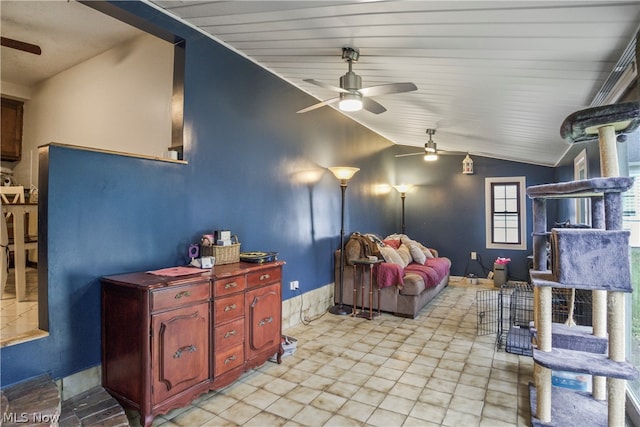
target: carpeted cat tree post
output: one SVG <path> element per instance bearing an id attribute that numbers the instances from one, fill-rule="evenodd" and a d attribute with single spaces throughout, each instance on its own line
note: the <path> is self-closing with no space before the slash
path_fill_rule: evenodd
<path id="1" fill-rule="evenodd" d="M 620 176 L 617 148 L 617 133 L 629 133 L 638 127 L 638 102 L 632 102 L 624 104 L 615 104 L 608 106 L 592 108 L 577 112 L 567 117 L 561 128 L 561 137 L 572 142 L 587 142 L 598 138 L 601 177 L 616 177 Z M 610 357 L 615 360 L 625 361 L 624 332 L 624 295 L 620 293 L 610 293 L 600 290 L 592 290 L 592 313 L 593 335 L 599 337 L 607 337 L 607 306 L 608 302 L 621 309 L 612 311 L 616 314 L 615 319 L 610 319 L 609 323 L 613 320 L 616 326 L 610 325 L 618 334 L 622 333 L 621 337 L 614 337 L 614 341 L 621 344 L 612 349 L 610 341 Z M 592 221 L 592 228 L 622 229 L 622 212 L 602 212 L 605 205 L 604 200 L 592 207 L 592 215 L 596 221 Z M 592 394 L 596 400 L 606 400 L 606 378 L 594 375 L 592 386 Z M 623 392 L 622 406 L 624 410 L 624 380 L 617 380 L 622 382 Z M 605 218 L 610 220 L 607 225 Z"/>
<path id="2" fill-rule="evenodd" d="M 533 199 L 534 227 L 534 270 L 530 273 L 534 287 L 536 344 L 533 355 L 535 388 L 531 388 L 532 420 L 533 425 L 597 425 L 624 426 L 625 380 L 639 377 L 637 370 L 625 360 L 625 327 L 624 294 L 632 291 L 630 275 L 628 232 L 622 230 L 622 193 L 633 186 L 633 179 L 619 176 L 616 141 L 640 126 L 640 102 L 631 102 L 587 109 L 570 115 L 561 126 L 561 136 L 572 143 L 599 141 L 602 178 L 591 179 L 529 187 L 526 193 Z M 546 198 L 587 197 L 592 201 L 592 229 L 553 229 L 551 233 L 552 261 L 551 271 L 546 271 Z M 593 328 L 585 332 L 574 326 L 552 324 L 552 306 L 551 291 L 553 287 L 569 289 L 590 289 L 593 295 Z M 554 389 L 552 398 L 552 369 L 592 374 L 594 378 L 592 396 L 579 396 Z"/>

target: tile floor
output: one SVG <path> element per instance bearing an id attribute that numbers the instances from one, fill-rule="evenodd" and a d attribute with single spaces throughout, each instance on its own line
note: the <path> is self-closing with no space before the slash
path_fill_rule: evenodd
<path id="1" fill-rule="evenodd" d="M 8 279 L 4 289 L 0 290 L 0 347 L 28 340 L 46 333 L 38 329 L 38 305 L 37 282 L 37 269 L 28 267 L 27 272 L 27 301 L 21 302 L 17 302 L 15 293 L 14 276 L 13 268 L 9 269 Z"/>
<path id="2" fill-rule="evenodd" d="M 297 351 L 294 355 L 284 358 L 281 365 L 269 362 L 258 369 L 247 373 L 235 383 L 221 390 L 202 395 L 188 407 L 175 410 L 154 419 L 154 426 L 382 426 L 517 426 L 530 424 L 529 394 L 527 385 L 531 379 L 533 365 L 531 357 L 519 356 L 494 349 L 495 335 L 477 337 L 475 297 L 478 287 L 452 283 L 414 319 L 404 319 L 385 314 L 371 321 L 327 314 L 307 325 L 298 325 L 283 332 L 298 339 Z M 138 412 L 129 410 L 128 416 L 132 426 L 139 426 Z"/>

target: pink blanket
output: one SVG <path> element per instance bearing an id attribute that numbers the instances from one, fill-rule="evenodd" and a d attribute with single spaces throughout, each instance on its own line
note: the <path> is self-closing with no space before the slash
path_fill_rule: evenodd
<path id="1" fill-rule="evenodd" d="M 440 281 L 438 272 L 433 268 L 429 266 L 415 263 L 410 263 L 405 269 L 405 273 L 412 273 L 417 274 L 421 276 L 427 288 L 432 287 L 437 285 Z"/>
<path id="2" fill-rule="evenodd" d="M 400 290 L 404 285 L 403 279 L 404 273 L 403 268 L 399 265 L 385 262 L 380 264 L 374 269 L 376 276 L 377 283 L 380 288 L 384 288 L 392 286 L 398 286 Z"/>
<path id="3" fill-rule="evenodd" d="M 375 270 L 376 278 L 378 285 L 382 288 L 393 286 L 398 286 L 400 290 L 404 285 L 403 276 L 407 273 L 412 273 L 420 275 L 424 282 L 426 287 L 431 287 L 435 286 L 449 273 L 450 261 L 446 258 L 431 258 L 426 260 L 425 265 L 415 263 L 411 263 L 404 269 L 399 265 L 391 263 L 386 263 L 379 264 Z"/>

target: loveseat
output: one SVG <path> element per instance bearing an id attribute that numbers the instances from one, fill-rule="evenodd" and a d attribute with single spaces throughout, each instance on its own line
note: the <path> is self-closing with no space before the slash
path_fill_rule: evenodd
<path id="1" fill-rule="evenodd" d="M 354 268 L 353 260 L 374 256 L 385 261 L 375 267 L 373 302 L 373 309 L 391 313 L 397 316 L 415 318 L 421 309 L 448 285 L 451 263 L 447 257 L 440 257 L 437 250 L 427 247 L 405 235 L 397 234 L 381 238 L 372 234 L 353 233 L 345 243 L 345 255 L 343 289 L 343 301 L 345 305 L 353 306 Z M 335 255 L 335 302 L 340 303 L 340 258 L 341 250 L 336 250 Z M 364 305 L 369 308 L 369 273 L 364 275 L 365 292 Z M 362 301 L 360 283 L 360 268 L 356 279 L 357 293 L 357 308 L 360 309 Z M 380 288 L 380 297 L 378 302 L 378 284 Z"/>

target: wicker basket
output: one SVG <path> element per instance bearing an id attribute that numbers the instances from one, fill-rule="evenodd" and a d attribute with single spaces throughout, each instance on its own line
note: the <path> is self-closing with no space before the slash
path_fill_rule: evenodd
<path id="1" fill-rule="evenodd" d="M 231 238 L 232 244 L 223 246 L 221 245 L 213 245 L 209 244 L 209 240 L 202 239 L 205 244 L 200 244 L 200 252 L 201 256 L 210 256 L 215 257 L 215 264 L 221 265 L 226 264 L 236 263 L 240 261 L 240 243 L 237 235 L 233 235 Z"/>
<path id="2" fill-rule="evenodd" d="M 215 258 L 215 263 L 219 265 L 226 264 L 235 263 L 239 262 L 240 249 L 241 243 L 237 243 L 226 246 L 221 246 L 213 245 L 213 255 Z"/>

